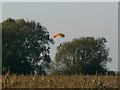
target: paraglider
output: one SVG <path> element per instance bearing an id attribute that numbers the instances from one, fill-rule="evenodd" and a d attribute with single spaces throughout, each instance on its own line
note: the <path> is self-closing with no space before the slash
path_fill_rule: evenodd
<path id="1" fill-rule="evenodd" d="M 59 36 L 63 38 L 66 36 L 62 33 L 58 33 L 54 35 L 53 38 L 55 38 Z"/>
<path id="2" fill-rule="evenodd" d="M 54 38 L 58 37 L 64 38 L 66 36 L 62 33 L 58 33 L 54 35 L 53 38 L 56 39 Z M 61 43 L 59 43 L 60 45 L 61 47 Z"/>

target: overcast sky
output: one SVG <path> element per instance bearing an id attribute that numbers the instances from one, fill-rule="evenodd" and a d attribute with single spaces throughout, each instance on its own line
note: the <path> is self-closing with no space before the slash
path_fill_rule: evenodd
<path id="1" fill-rule="evenodd" d="M 77 3 L 69 2 L 64 3 L 60 2 L 56 3 L 52 2 L 48 3 L 44 3 L 40 2 L 32 3 L 26 2 L 28 3 L 21 3 L 15 2 L 17 3 L 11 3 L 7 2 L 6 4 L 5 1 L 2 5 L 2 19 L 4 20 L 9 17 L 16 18 L 14 19 L 22 18 L 30 20 L 34 20 L 39 22 L 44 26 L 45 26 L 50 33 L 51 37 L 55 34 L 59 32 L 61 32 L 65 34 L 66 36 L 64 39 L 60 38 L 55 39 L 56 43 L 54 43 L 56 44 L 51 46 L 51 55 L 52 59 L 54 59 L 54 55 L 56 51 L 56 48 L 59 44 L 60 43 L 84 36 L 104 37 L 106 38 L 108 42 L 106 46 L 110 48 L 110 57 L 112 57 L 113 61 L 107 66 L 111 69 L 114 70 L 118 70 L 118 7 L 118 3 L 108 2 L 104 3 L 106 2 L 101 3 L 99 2 L 84 2 L 86 3 L 80 2 L 75 2 Z"/>

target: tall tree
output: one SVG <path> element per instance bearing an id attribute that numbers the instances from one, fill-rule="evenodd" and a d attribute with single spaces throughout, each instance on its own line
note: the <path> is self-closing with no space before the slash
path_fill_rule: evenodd
<path id="1" fill-rule="evenodd" d="M 16 19 L 8 18 L 8 19 L 2 22 L 2 54 L 3 62 L 2 60 L 3 69 L 3 73 L 7 71 L 8 70 L 13 73 L 20 74 L 27 74 L 34 73 L 35 71 L 40 74 L 44 74 L 46 73 L 45 70 L 47 68 L 49 68 L 49 64 L 51 61 L 49 54 L 50 47 L 50 43 L 53 43 L 53 41 L 50 37 L 49 33 L 45 27 L 41 26 L 39 22 L 31 21 L 27 21 L 23 19 Z"/>
<path id="2" fill-rule="evenodd" d="M 55 58 L 55 63 L 57 66 L 57 72 L 60 71 L 62 72 L 60 73 L 67 74 L 71 74 L 69 75 L 78 74 L 76 75 L 83 74 L 90 74 L 103 73 L 107 71 L 106 64 L 112 60 L 109 56 L 109 48 L 107 48 L 105 43 L 107 43 L 106 39 L 104 38 L 99 38 L 95 39 L 94 37 L 80 37 L 82 38 L 71 40 L 73 41 L 66 42 L 62 44 L 62 45 L 57 48 L 57 52 Z"/>
<path id="3" fill-rule="evenodd" d="M 0 22 L 0 74 L 2 74 L 2 24 Z"/>

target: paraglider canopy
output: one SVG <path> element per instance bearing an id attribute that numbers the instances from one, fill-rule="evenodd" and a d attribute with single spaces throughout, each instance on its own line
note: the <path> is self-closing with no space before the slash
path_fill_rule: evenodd
<path id="1" fill-rule="evenodd" d="M 58 33 L 54 35 L 53 38 L 55 38 L 59 36 L 63 38 L 66 36 L 62 33 Z"/>

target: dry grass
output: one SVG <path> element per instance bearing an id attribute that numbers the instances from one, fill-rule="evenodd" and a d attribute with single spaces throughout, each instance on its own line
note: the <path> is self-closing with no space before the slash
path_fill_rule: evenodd
<path id="1" fill-rule="evenodd" d="M 89 75 L 85 76 L 79 75 L 81 76 L 40 76 L 34 75 L 36 76 L 28 75 L 30 76 L 18 75 L 20 76 L 16 75 L 5 75 L 1 77 L 3 78 L 2 83 L 3 88 L 118 88 L 118 77 L 116 76 L 108 75 L 104 76 L 100 75 L 90 76 Z"/>
<path id="2" fill-rule="evenodd" d="M 0 74 L 0 90 L 2 89 L 2 76 Z"/>

